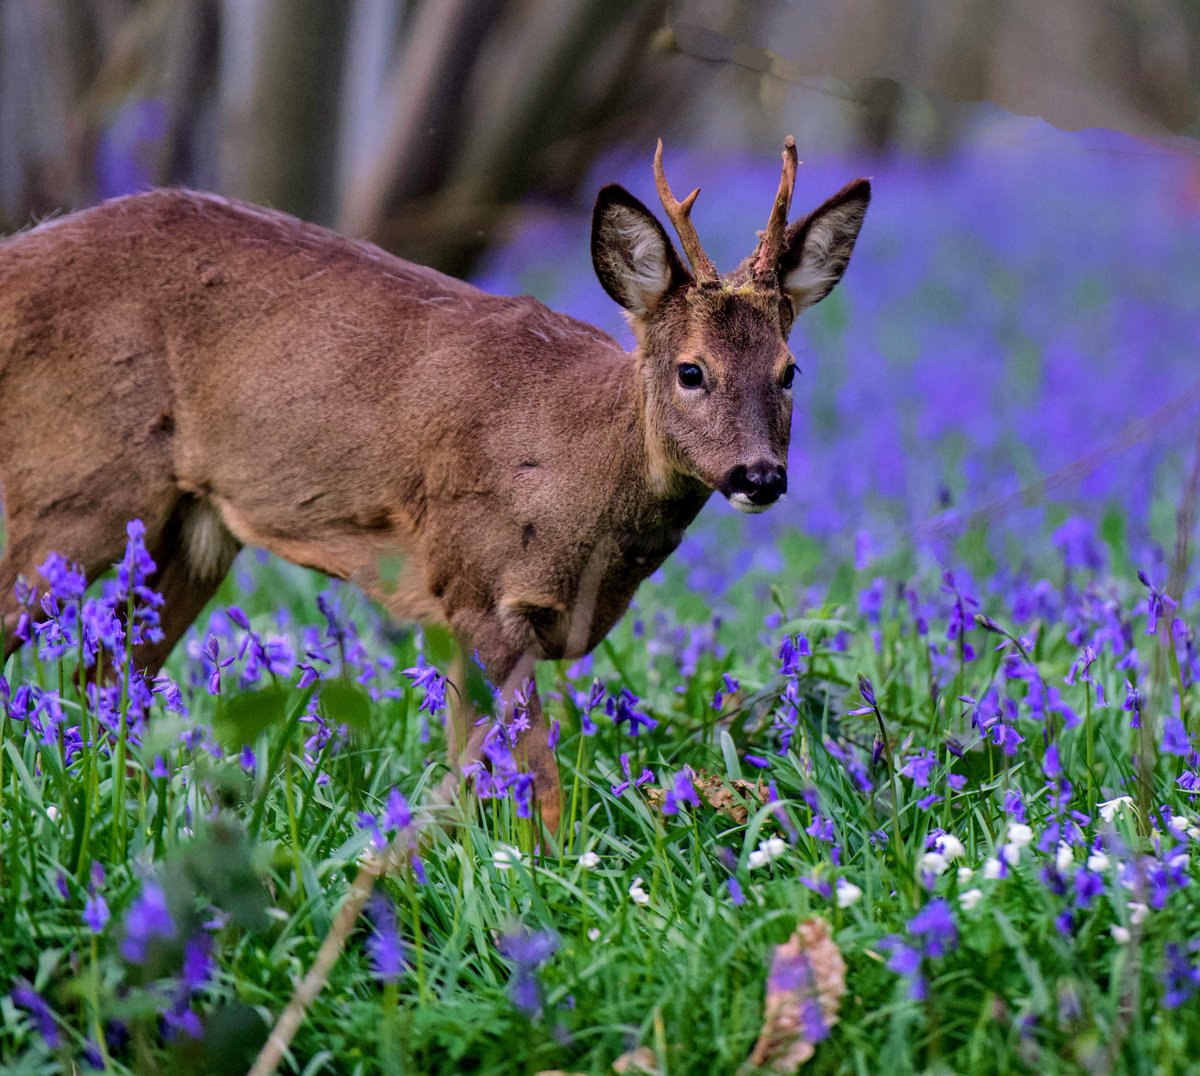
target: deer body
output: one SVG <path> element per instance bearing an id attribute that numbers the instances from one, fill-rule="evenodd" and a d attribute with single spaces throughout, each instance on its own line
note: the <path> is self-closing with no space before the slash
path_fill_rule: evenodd
<path id="1" fill-rule="evenodd" d="M 578 657 L 594 647 L 623 613 L 639 583 L 662 563 L 721 478 L 695 461 L 675 407 L 653 391 L 669 361 L 669 385 L 680 350 L 722 347 L 786 355 L 776 296 L 746 288 L 714 290 L 692 285 L 659 225 L 632 196 L 609 187 L 611 206 L 598 206 L 593 246 L 601 281 L 631 312 L 640 347 L 628 355 L 606 333 L 524 298 L 500 297 L 282 214 L 183 190 L 129 196 L 35 228 L 0 245 L 0 470 L 9 538 L 0 570 L 0 602 L 10 652 L 18 610 L 12 587 L 55 550 L 79 561 L 91 581 L 121 554 L 127 520 L 142 518 L 164 598 L 162 642 L 137 653 L 138 662 L 155 671 L 215 591 L 241 544 L 259 545 L 291 561 L 358 583 L 395 617 L 448 623 L 510 696 L 539 658 Z M 786 452 L 786 410 L 742 392 L 735 409 L 711 416 L 704 437 L 727 446 L 725 469 L 746 455 Z M 553 757 L 542 733 L 528 736 L 527 753 L 549 821 L 556 820 L 557 780 Z M 752 410 L 749 435 L 737 419 Z"/>

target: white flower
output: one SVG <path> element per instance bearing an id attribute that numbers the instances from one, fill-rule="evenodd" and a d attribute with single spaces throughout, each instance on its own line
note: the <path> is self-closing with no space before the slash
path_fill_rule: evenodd
<path id="1" fill-rule="evenodd" d="M 787 851 L 787 844 L 782 838 L 775 836 L 769 838 L 760 844 L 760 848 L 764 851 L 771 860 L 779 858 Z"/>
<path id="2" fill-rule="evenodd" d="M 958 838 L 950 834 L 944 834 L 940 837 L 939 844 L 939 850 L 949 863 L 965 855 L 966 851 L 964 846 Z"/>
<path id="3" fill-rule="evenodd" d="M 983 892 L 977 888 L 972 888 L 960 894 L 958 898 L 961 907 L 966 911 L 970 911 L 974 909 L 983 897 Z"/>
<path id="4" fill-rule="evenodd" d="M 56 805 L 52 804 L 47 806 L 45 810 L 48 817 L 52 822 L 56 822 L 59 817 L 59 810 Z"/>
<path id="5" fill-rule="evenodd" d="M 985 862 L 983 869 L 985 879 L 994 880 L 1000 878 L 1003 872 L 1002 865 L 999 859 L 990 856 Z"/>
<path id="6" fill-rule="evenodd" d="M 1129 943 L 1131 939 L 1130 931 L 1125 927 L 1118 924 L 1113 924 L 1110 928 L 1110 932 L 1113 939 L 1119 944 L 1124 945 Z"/>
<path id="7" fill-rule="evenodd" d="M 1074 862 L 1074 857 L 1073 850 L 1069 844 L 1060 841 L 1057 848 L 1055 858 L 1055 865 L 1059 873 L 1065 873 L 1070 869 Z"/>
<path id="8" fill-rule="evenodd" d="M 846 908 L 858 902 L 862 896 L 862 889 L 858 886 L 843 879 L 839 879 L 837 883 L 837 905 L 841 908 Z"/>
<path id="9" fill-rule="evenodd" d="M 946 870 L 948 865 L 947 858 L 944 854 L 937 852 L 927 852 L 922 857 L 920 863 L 922 873 L 930 873 L 936 875 L 941 875 Z"/>
<path id="10" fill-rule="evenodd" d="M 493 866 L 499 871 L 508 871 L 523 858 L 519 849 L 508 845 L 500 845 L 493 851 Z"/>
<path id="11" fill-rule="evenodd" d="M 957 877 L 959 882 L 967 882 L 973 877 L 974 872 L 970 867 L 962 866 L 957 869 Z"/>
<path id="12" fill-rule="evenodd" d="M 1004 844 L 1001 848 L 1001 856 L 1006 863 L 1010 866 L 1016 866 L 1020 859 L 1021 849 L 1021 845 L 1012 842 Z"/>
<path id="13" fill-rule="evenodd" d="M 1145 919 L 1149 912 L 1148 905 L 1142 902 L 1128 902 L 1126 905 L 1130 913 L 1130 922 L 1134 925 L 1140 925 Z"/>
<path id="14" fill-rule="evenodd" d="M 596 868 L 600 862 L 600 858 L 596 852 L 590 850 L 579 856 L 578 864 L 585 869 L 590 870 Z"/>
<path id="15" fill-rule="evenodd" d="M 646 906 L 650 901 L 650 895 L 642 888 L 644 880 L 640 877 L 636 877 L 629 889 L 629 895 L 634 902 L 640 906 Z"/>
<path id="16" fill-rule="evenodd" d="M 1032 842 L 1034 836 L 1033 831 L 1029 826 L 1023 823 L 1011 823 L 1008 828 L 1008 838 L 1010 843 L 1018 848 L 1024 847 Z"/>
<path id="17" fill-rule="evenodd" d="M 1111 823 L 1118 812 L 1126 806 L 1132 807 L 1134 802 L 1131 796 L 1122 796 L 1099 804 L 1098 809 L 1102 820 L 1107 823 Z"/>
<path id="18" fill-rule="evenodd" d="M 601 936 L 601 930 L 597 927 L 591 927 L 587 932 L 587 936 L 590 941 L 594 942 L 599 940 Z"/>
<path id="19" fill-rule="evenodd" d="M 1166 824 L 1176 838 L 1181 838 L 1186 834 L 1188 826 L 1186 818 L 1181 815 L 1172 815 Z"/>
<path id="20" fill-rule="evenodd" d="M 1187 830 L 1188 836 L 1195 840 L 1200 840 L 1200 826 L 1190 825 Z"/>
<path id="21" fill-rule="evenodd" d="M 785 841 L 779 837 L 770 837 L 760 842 L 758 848 L 750 853 L 748 860 L 748 866 L 753 869 L 763 866 L 784 855 L 788 847 Z"/>
<path id="22" fill-rule="evenodd" d="M 1108 869 L 1109 865 L 1109 857 L 1105 854 L 1101 852 L 1090 853 L 1086 861 L 1087 868 L 1096 873 L 1101 873 Z"/>

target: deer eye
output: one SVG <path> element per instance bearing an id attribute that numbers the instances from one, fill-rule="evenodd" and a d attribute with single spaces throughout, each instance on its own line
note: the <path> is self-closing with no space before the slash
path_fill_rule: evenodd
<path id="1" fill-rule="evenodd" d="M 792 387 L 796 371 L 796 367 L 794 363 L 789 363 L 784 372 L 781 380 L 782 388 L 789 389 Z"/>
<path id="2" fill-rule="evenodd" d="M 695 389 L 703 387 L 704 379 L 703 370 L 695 363 L 680 363 L 677 368 L 679 382 L 682 387 L 689 389 Z"/>

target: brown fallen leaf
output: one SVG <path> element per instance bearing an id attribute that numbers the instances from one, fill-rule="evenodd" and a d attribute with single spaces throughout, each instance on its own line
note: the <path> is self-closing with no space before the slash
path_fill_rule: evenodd
<path id="1" fill-rule="evenodd" d="M 800 923 L 789 941 L 775 948 L 769 973 L 762 1030 L 749 1059 L 751 1065 L 770 1068 L 779 1073 L 794 1073 L 815 1054 L 815 1046 L 837 1021 L 841 998 L 845 993 L 845 962 L 824 919 L 812 918 Z"/>
<path id="2" fill-rule="evenodd" d="M 737 824 L 744 825 L 748 821 L 749 813 L 743 799 L 764 804 L 768 802 L 768 790 L 763 781 L 753 782 L 740 778 L 731 780 L 702 770 L 693 771 L 693 785 L 697 792 L 710 807 L 729 817 Z M 665 797 L 665 790 L 658 787 L 649 787 L 645 790 L 648 801 L 654 806 L 660 808 Z"/>
<path id="3" fill-rule="evenodd" d="M 654 1051 L 645 1046 L 639 1046 L 632 1050 L 625 1052 L 612 1062 L 611 1068 L 618 1074 L 641 1074 L 641 1076 L 661 1076 L 657 1056 Z"/>

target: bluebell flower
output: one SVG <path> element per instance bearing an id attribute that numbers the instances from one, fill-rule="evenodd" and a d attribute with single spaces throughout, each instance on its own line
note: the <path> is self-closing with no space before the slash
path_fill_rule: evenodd
<path id="1" fill-rule="evenodd" d="M 110 918 L 109 908 L 104 898 L 101 894 L 93 892 L 86 900 L 82 916 L 83 921 L 92 933 L 98 934 L 103 931 Z"/>
<path id="2" fill-rule="evenodd" d="M 1163 1001 L 1167 1008 L 1174 1009 L 1190 1001 L 1200 987 L 1200 969 L 1191 959 L 1188 952 L 1195 951 L 1197 943 L 1193 942 L 1186 947 L 1175 942 L 1168 942 L 1165 947 L 1161 978 L 1164 990 Z"/>
<path id="3" fill-rule="evenodd" d="M 637 737 L 644 731 L 651 731 L 658 727 L 658 722 L 636 708 L 641 699 L 626 688 L 622 688 L 618 695 L 608 697 L 605 706 L 606 712 L 616 726 L 628 724 L 628 734 L 633 737 Z"/>
<path id="4" fill-rule="evenodd" d="M 125 935 L 120 945 L 121 955 L 130 962 L 140 964 L 146 960 L 150 943 L 157 939 L 170 939 L 176 936 L 176 925 L 168 909 L 165 894 L 156 882 L 149 880 L 144 884 L 141 892 L 127 911 L 124 922 Z"/>
<path id="5" fill-rule="evenodd" d="M 1181 757 L 1187 756 L 1192 750 L 1191 743 L 1185 725 L 1178 716 L 1171 715 L 1165 718 L 1163 725 L 1162 749 L 1165 753 Z"/>
<path id="6" fill-rule="evenodd" d="M 367 907 L 367 917 L 372 928 L 367 941 L 367 948 L 374 976 L 381 982 L 395 982 L 403 975 L 407 965 L 393 905 L 389 898 L 377 892 L 372 897 Z"/>
<path id="7" fill-rule="evenodd" d="M 530 1017 L 537 1015 L 542 1007 L 541 989 L 537 973 L 539 968 L 551 958 L 558 948 L 558 938 L 550 931 L 530 931 L 519 925 L 499 938 L 497 944 L 499 951 L 513 964 L 513 976 L 509 986 L 510 997 L 516 1007 Z"/>
<path id="8" fill-rule="evenodd" d="M 10 993 L 10 998 L 14 1004 L 27 1010 L 33 1017 L 39 1033 L 49 1048 L 57 1049 L 60 1044 L 60 1037 L 54 1015 L 46 1001 L 27 984 L 16 986 Z"/>

